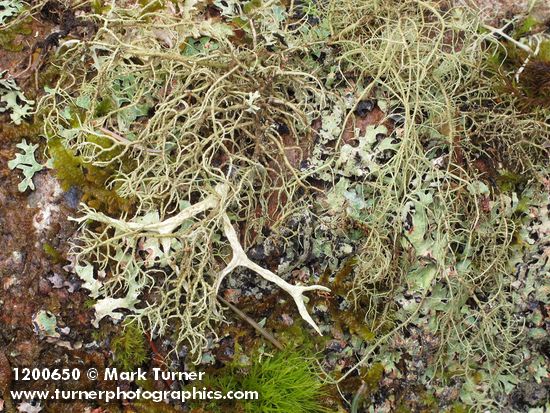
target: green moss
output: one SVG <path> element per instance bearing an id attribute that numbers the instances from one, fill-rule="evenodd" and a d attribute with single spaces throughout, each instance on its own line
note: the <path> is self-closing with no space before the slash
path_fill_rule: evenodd
<path id="1" fill-rule="evenodd" d="M 517 28 L 514 32 L 512 36 L 517 39 L 518 39 L 527 35 L 531 32 L 533 28 L 537 26 L 539 24 L 538 20 L 531 16 L 528 16 Z"/>
<path id="2" fill-rule="evenodd" d="M 98 14 L 102 14 L 108 11 L 109 7 L 105 5 L 105 1 L 103 0 L 94 0 L 91 2 L 91 6 L 94 13 Z"/>
<path id="3" fill-rule="evenodd" d="M 34 88 L 29 91 L 29 97 L 36 99 L 36 95 L 39 91 L 44 90 L 44 87 L 52 87 L 55 83 L 59 76 L 60 75 L 59 68 L 53 65 L 47 65 L 37 73 L 37 79 L 39 87 L 35 90 Z"/>
<path id="4" fill-rule="evenodd" d="M 350 333 L 355 335 L 366 341 L 370 341 L 374 339 L 375 335 L 373 331 L 365 324 L 362 317 L 357 313 L 359 312 L 344 310 L 340 310 L 339 314 L 335 312 L 333 314 L 338 322 L 343 325 L 346 326 Z"/>
<path id="5" fill-rule="evenodd" d="M 107 149 L 111 148 L 114 144 L 110 139 L 106 137 L 89 134 L 86 138 L 87 142 L 93 143 L 102 148 Z M 111 161 L 117 156 L 119 156 L 123 149 L 118 148 L 114 148 L 101 154 L 102 155 L 97 156 L 97 159 L 103 162 Z"/>
<path id="6" fill-rule="evenodd" d="M 152 13 L 160 10 L 164 8 L 165 6 L 165 2 L 160 0 L 139 0 L 139 4 L 143 7 L 142 12 L 143 13 Z"/>
<path id="7" fill-rule="evenodd" d="M 427 389 L 425 385 L 416 384 L 405 388 L 405 391 L 397 392 L 398 399 L 396 402 L 395 412 L 403 413 L 407 412 L 430 413 L 455 413 L 456 408 L 456 413 L 463 413 L 463 405 L 458 403 L 453 404 L 451 407 L 443 408 L 439 406 L 439 400 L 435 394 L 435 389 Z"/>
<path id="8" fill-rule="evenodd" d="M 85 309 L 92 309 L 96 303 L 96 300 L 92 298 L 87 298 L 84 302 L 83 306 L 84 306 Z"/>
<path id="9" fill-rule="evenodd" d="M 288 326 L 280 331 L 278 335 L 278 339 L 284 345 L 288 345 L 292 347 L 303 345 L 310 340 L 303 334 L 303 326 L 299 322 L 295 322 L 290 326 Z"/>
<path id="10" fill-rule="evenodd" d="M 93 340 L 93 341 L 100 342 L 102 341 L 104 337 L 103 336 L 102 330 L 94 330 L 91 332 L 91 336 Z M 86 307 L 86 302 L 85 305 Z"/>
<path id="11" fill-rule="evenodd" d="M 106 116 L 108 114 L 114 109 L 115 109 L 115 105 L 111 98 L 107 98 L 109 97 L 103 99 L 97 104 L 94 115 L 95 118 Z"/>
<path id="12" fill-rule="evenodd" d="M 356 394 L 353 400 L 351 412 L 354 413 L 367 410 L 365 405 L 364 410 L 360 410 L 362 404 L 366 401 L 370 400 L 371 396 L 378 391 L 384 372 L 384 366 L 380 363 L 376 363 L 369 368 L 364 368 L 360 370 L 361 382 L 362 383 L 359 391 L 355 390 Z"/>
<path id="13" fill-rule="evenodd" d="M 375 337 L 374 330 L 383 333 L 389 331 L 393 325 L 393 321 L 389 319 L 387 315 L 383 317 L 367 318 L 367 311 L 370 304 L 367 300 L 358 302 L 354 309 L 342 310 L 339 305 L 338 300 L 333 299 L 328 302 L 328 306 L 331 316 L 342 330 L 348 330 L 349 332 L 366 341 L 372 341 Z M 329 280 L 329 271 L 325 272 L 321 278 L 320 284 L 328 286 L 331 290 L 334 296 L 339 296 L 346 299 L 349 293 L 353 288 L 353 277 L 357 260 L 351 257 L 336 274 L 333 281 Z M 381 285 L 377 287 L 380 292 L 385 287 Z"/>
<path id="14" fill-rule="evenodd" d="M 379 387 L 379 384 L 383 377 L 384 372 L 384 368 L 383 364 L 379 363 L 375 363 L 372 367 L 365 372 L 361 374 L 362 378 L 364 382 L 367 387 L 367 394 L 371 394 L 377 391 Z"/>
<path id="15" fill-rule="evenodd" d="M 47 242 L 43 244 L 43 249 L 45 253 L 50 259 L 53 263 L 58 263 L 63 261 L 64 259 L 61 253 L 54 247 L 49 243 Z"/>
<path id="16" fill-rule="evenodd" d="M 437 399 L 434 395 L 433 393 L 427 391 L 422 394 L 421 398 L 422 402 L 427 409 L 434 409 L 438 407 L 438 403 Z"/>
<path id="17" fill-rule="evenodd" d="M 67 190 L 72 186 L 81 186 L 86 182 L 81 161 L 68 150 L 63 147 L 60 140 L 53 139 L 49 141 L 48 145 L 50 154 L 56 174 L 56 176 L 60 182 L 63 189 Z"/>
<path id="18" fill-rule="evenodd" d="M 11 27 L 7 29 L 2 29 L 0 32 L 0 48 L 4 51 L 15 52 L 19 52 L 23 50 L 24 44 L 18 41 L 18 36 L 20 35 L 27 36 L 32 34 L 32 28 L 28 21 L 16 24 Z"/>
<path id="19" fill-rule="evenodd" d="M 119 336 L 112 340 L 111 345 L 111 350 L 114 355 L 114 361 L 116 366 L 124 371 L 133 371 L 148 360 L 148 353 L 146 340 L 144 335 L 140 328 L 134 323 L 128 323 L 124 326 L 124 330 Z"/>
<path id="20" fill-rule="evenodd" d="M 244 6 L 243 9 L 246 14 L 248 14 L 262 6 L 262 1 L 260 0 L 251 0 L 244 4 Z"/>
<path id="21" fill-rule="evenodd" d="M 300 319 L 295 319 L 293 324 L 290 326 L 283 325 L 281 323 L 273 327 L 277 333 L 277 339 L 282 343 L 284 347 L 295 348 L 299 348 L 306 352 L 314 352 L 316 347 L 319 348 L 323 348 L 329 339 L 328 336 L 309 335 L 305 333 L 305 323 Z"/>
<path id="22" fill-rule="evenodd" d="M 469 409 L 465 406 L 464 405 L 459 403 L 455 403 L 448 411 L 448 413 L 468 413 Z"/>
<path id="23" fill-rule="evenodd" d="M 231 406 L 221 406 L 221 411 L 241 411 L 245 413 L 305 413 L 326 412 L 331 411 L 320 403 L 326 396 L 315 360 L 307 357 L 302 353 L 291 350 L 286 350 L 271 357 L 264 356 L 262 361 L 256 360 L 245 372 L 241 369 L 227 368 L 226 374 L 219 376 L 210 383 L 205 383 L 211 388 L 225 392 L 230 391 L 257 391 L 259 395 L 259 400 L 242 400 Z M 212 406 L 206 406 L 209 412 L 220 408 L 220 403 L 212 403 Z"/>
<path id="24" fill-rule="evenodd" d="M 550 40 L 546 40 L 542 42 L 541 41 L 538 57 L 541 60 L 546 62 L 550 62 Z"/>
<path id="25" fill-rule="evenodd" d="M 515 190 L 517 186 L 521 184 L 526 183 L 527 179 L 526 175 L 522 175 L 509 171 L 501 171 L 499 175 L 496 180 L 499 189 L 503 192 L 510 192 Z"/>
<path id="26" fill-rule="evenodd" d="M 56 175 L 63 189 L 68 190 L 72 187 L 78 187 L 83 193 L 82 201 L 87 203 L 91 207 L 109 212 L 127 211 L 131 206 L 130 202 L 119 197 L 114 189 L 106 189 L 112 174 L 112 170 L 108 168 L 100 168 L 83 162 L 80 158 L 76 156 L 69 150 L 64 147 L 59 139 L 50 139 L 48 143 L 48 147 Z"/>

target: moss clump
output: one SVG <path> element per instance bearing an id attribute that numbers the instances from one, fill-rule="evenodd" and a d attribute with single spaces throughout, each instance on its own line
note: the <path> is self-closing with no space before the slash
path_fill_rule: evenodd
<path id="1" fill-rule="evenodd" d="M 459 403 L 455 403 L 448 411 L 450 413 L 466 413 L 470 410 L 464 406 L 465 405 Z"/>
<path id="2" fill-rule="evenodd" d="M 375 363 L 372 367 L 365 372 L 361 374 L 367 388 L 367 394 L 372 394 L 378 390 L 379 384 L 382 379 L 384 372 L 384 366 L 380 363 Z"/>
<path id="3" fill-rule="evenodd" d="M 370 298 L 366 296 L 360 298 L 351 309 L 344 309 L 340 308 L 338 297 L 345 299 L 349 298 L 350 294 L 354 286 L 355 268 L 358 264 L 357 259 L 353 258 L 347 261 L 336 273 L 333 282 L 329 281 L 330 271 L 325 271 L 320 281 L 322 285 L 326 285 L 331 289 L 334 299 L 328 300 L 328 307 L 331 317 L 337 322 L 340 329 L 348 331 L 366 341 L 370 341 L 374 339 L 377 333 L 383 333 L 389 331 L 393 325 L 390 314 L 381 305 L 374 312 L 372 307 L 375 303 L 371 302 Z M 385 287 L 382 284 L 377 286 L 378 291 L 382 291 Z"/>
<path id="4" fill-rule="evenodd" d="M 418 399 L 414 401 L 412 399 L 408 398 L 407 393 L 400 394 L 397 403 L 396 412 L 403 413 L 417 412 L 424 413 L 454 412 L 454 410 L 447 409 L 443 409 L 439 406 L 438 401 L 432 390 L 428 390 L 423 386 L 413 386 L 412 390 Z"/>
<path id="5" fill-rule="evenodd" d="M 115 338 L 111 344 L 111 350 L 114 355 L 115 365 L 124 371 L 131 371 L 140 366 L 148 360 L 148 355 L 146 339 L 143 333 L 135 323 L 127 323 L 122 334 Z"/>
<path id="6" fill-rule="evenodd" d="M 0 32 L 0 47 L 3 51 L 14 52 L 19 52 L 23 50 L 24 44 L 18 42 L 17 39 L 19 35 L 27 36 L 32 34 L 32 28 L 28 22 L 23 22 L 14 25 L 7 29 L 2 29 Z"/>
<path id="7" fill-rule="evenodd" d="M 95 208 L 109 212 L 128 211 L 130 208 L 130 202 L 118 196 L 114 189 L 107 189 L 111 176 L 112 172 L 109 168 L 100 168 L 84 162 L 78 157 L 73 154 L 69 149 L 64 148 L 60 140 L 56 139 L 51 139 L 48 143 L 49 150 L 56 176 L 64 190 L 69 190 L 72 186 L 81 190 L 83 194 L 82 201 Z"/>
<path id="8" fill-rule="evenodd" d="M 63 255 L 54 247 L 49 243 L 47 242 L 43 244 L 43 250 L 53 263 L 58 263 L 63 261 Z"/>
<path id="9" fill-rule="evenodd" d="M 375 363 L 370 369 L 361 369 L 360 376 L 362 381 L 360 387 L 357 391 L 351 405 L 351 412 L 356 413 L 360 411 L 365 411 L 367 404 L 375 393 L 379 390 L 380 382 L 382 380 L 384 372 L 384 367 L 382 363 Z M 364 409 L 359 410 L 362 404 Z"/>
<path id="10" fill-rule="evenodd" d="M 228 374 L 218 378 L 210 386 L 225 392 L 232 391 L 257 391 L 259 396 L 259 400 L 240 400 L 231 410 L 248 413 L 314 413 L 331 411 L 321 404 L 322 399 L 326 396 L 323 389 L 324 385 L 320 379 L 315 360 L 307 357 L 300 353 L 292 350 L 287 350 L 277 354 L 271 358 L 265 358 L 261 361 L 256 360 L 246 372 L 239 372 L 235 369 L 229 369 Z"/>

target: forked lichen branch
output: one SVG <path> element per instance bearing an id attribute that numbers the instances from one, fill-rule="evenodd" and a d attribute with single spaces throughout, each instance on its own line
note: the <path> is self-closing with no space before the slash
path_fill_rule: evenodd
<path id="1" fill-rule="evenodd" d="M 215 289 L 216 293 L 225 276 L 239 266 L 243 266 L 255 272 L 267 280 L 272 282 L 291 295 L 295 302 L 302 318 L 306 321 L 320 334 L 322 334 L 319 328 L 309 314 L 305 306 L 303 293 L 307 291 L 319 290 L 328 292 L 330 289 L 326 287 L 318 285 L 304 286 L 298 286 L 290 284 L 274 273 L 260 266 L 249 259 L 243 249 L 238 239 L 238 236 L 225 211 L 223 214 L 223 227 L 224 233 L 230 243 L 233 253 L 233 257 L 230 262 L 220 274 L 217 280 Z"/>
<path id="2" fill-rule="evenodd" d="M 184 209 L 174 216 L 161 221 L 150 223 L 142 223 L 112 218 L 98 212 L 94 212 L 83 206 L 88 212 L 84 217 L 70 219 L 80 222 L 92 220 L 110 225 L 123 233 L 157 233 L 162 236 L 169 236 L 186 221 L 205 211 L 218 208 L 222 219 L 222 226 L 223 232 L 230 244 L 233 254 L 232 258 L 225 268 L 217 275 L 214 288 L 214 294 L 216 296 L 224 278 L 236 268 L 242 266 L 254 271 L 265 279 L 275 284 L 289 294 L 295 302 L 301 317 L 320 334 L 323 334 L 306 309 L 304 298 L 304 292 L 318 290 L 327 292 L 331 289 L 320 285 L 300 286 L 290 284 L 274 273 L 260 266 L 249 259 L 240 243 L 238 235 L 229 218 L 226 211 L 222 207 L 229 190 L 229 184 L 220 184 L 215 187 L 215 193 L 208 196 L 203 200 Z M 170 250 L 171 238 L 162 238 L 160 242 L 166 254 Z"/>

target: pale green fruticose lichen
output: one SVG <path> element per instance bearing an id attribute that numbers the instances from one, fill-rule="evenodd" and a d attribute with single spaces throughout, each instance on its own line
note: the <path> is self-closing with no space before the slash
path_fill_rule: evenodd
<path id="1" fill-rule="evenodd" d="M 221 200 L 227 196 L 229 185 L 219 185 L 216 189 L 216 193 L 199 202 L 184 209 L 178 214 L 163 221 L 137 222 L 117 220 L 97 212 L 90 211 L 81 218 L 73 219 L 79 222 L 91 220 L 111 225 L 119 234 L 130 233 L 156 233 L 160 235 L 160 244 L 165 252 L 170 251 L 172 233 L 189 219 L 207 210 L 219 208 Z M 232 249 L 233 257 L 224 269 L 218 274 L 214 288 L 215 296 L 224 278 L 236 268 L 242 266 L 250 269 L 289 293 L 294 300 L 301 316 L 306 321 L 320 334 L 320 330 L 309 314 L 305 306 L 303 292 L 316 290 L 331 291 L 327 288 L 319 285 L 301 286 L 290 284 L 272 272 L 252 262 L 246 255 L 240 243 L 239 238 L 226 212 L 221 212 L 223 233 L 229 242 Z M 94 323 L 97 327 L 100 320 L 106 316 L 119 320 L 123 314 L 114 310 L 123 308 L 139 313 L 135 306 L 139 302 L 138 298 L 144 285 L 139 283 L 135 277 L 137 267 L 129 272 L 135 276 L 128 283 L 128 291 L 125 298 L 104 298 L 95 303 L 96 317 Z M 101 286 L 100 282 L 93 277 L 93 269 L 90 264 L 76 267 L 76 272 L 86 282 L 83 286 L 91 291 L 92 296 L 98 297 Z M 130 261 L 127 265 L 133 265 Z"/>
<path id="2" fill-rule="evenodd" d="M 443 13 L 432 1 L 359 2 L 332 0 L 319 26 L 285 30 L 275 3 L 244 13 L 237 1 L 220 3 L 223 14 L 251 23 L 243 27 L 250 44 L 233 45 L 226 35 L 231 26 L 218 26 L 191 10 L 200 3 L 187 1 L 184 16 L 153 13 L 146 18 L 159 20 L 162 31 L 145 29 L 138 9 L 114 9 L 91 42 L 72 41 L 61 47 L 62 79 L 77 90 L 63 90 L 63 81 L 43 98 L 46 131 L 95 166 L 109 165 L 117 171 L 113 181 L 120 196 L 137 200 L 134 216 L 109 216 L 83 205 L 79 238 L 73 247 L 76 262 L 88 270 L 78 270 L 97 299 L 95 323 L 105 316 L 120 318 L 125 310 L 153 335 L 173 332 L 177 345 L 184 341 L 195 351 L 206 344 L 211 320 L 219 320 L 215 295 L 224 276 L 240 265 L 259 273 L 292 293 L 305 320 L 301 292 L 245 258 L 244 253 L 266 226 L 269 208 L 284 204 L 278 212 L 287 218 L 305 205 L 318 204 L 312 237 L 312 255 L 332 272 L 354 258 L 348 299 L 366 307 L 365 322 L 372 323 L 376 341 L 365 343 L 360 363 L 380 362 L 398 380 L 410 355 L 428 347 L 402 335 L 405 330 L 437 338 L 418 382 L 431 385 L 449 377 L 464 385 L 463 401 L 476 407 L 499 406 L 499 397 L 517 383 L 517 366 L 527 361 L 521 314 L 516 303 L 526 306 L 532 298 L 548 302 L 539 274 L 548 272 L 547 250 L 541 250 L 544 231 L 537 227 L 545 200 L 538 200 L 540 171 L 515 194 L 496 190 L 470 165 L 482 155 L 505 148 L 508 162 L 527 174 L 544 149 L 549 135 L 545 122 L 524 118 L 504 96 L 494 96 L 483 65 L 494 36 L 480 33 L 477 17 L 459 7 Z M 355 115 L 355 104 L 371 98 L 384 118 L 371 124 Z M 289 159 L 277 154 L 303 151 L 306 167 L 277 168 Z M 307 177 L 322 181 L 316 197 L 308 197 Z M 528 225 L 522 201 L 540 215 Z M 544 376 L 545 368 L 539 360 L 530 362 L 539 380 Z M 272 24 L 289 48 L 264 31 Z M 535 246 L 536 265 L 525 258 L 530 245 Z M 520 260 L 530 264 L 518 276 L 513 270 Z M 74 79 L 73 74 L 90 73 L 87 61 L 93 61 L 92 76 Z M 284 124 L 289 131 L 286 142 L 275 130 Z M 329 70 L 333 79 L 325 85 L 318 81 Z M 485 109 L 484 103 L 492 99 L 499 105 Z M 325 54 L 331 68 L 324 67 L 320 53 Z M 339 376 L 342 381 L 355 371 L 351 369 Z M 539 329 L 530 332 L 534 339 L 544 333 Z M 540 324 L 540 311 L 531 322 Z"/>
<path id="3" fill-rule="evenodd" d="M 288 54 L 266 53 L 266 47 L 280 44 L 267 29 L 278 27 L 288 44 L 301 42 L 299 34 L 285 31 L 281 6 L 255 7 L 251 13 L 232 7 L 243 19 L 254 20 L 254 24 L 243 28 L 255 40 L 247 47 L 235 48 L 228 37 L 234 34 L 234 27 L 217 19 L 203 18 L 207 2 L 187 2 L 174 13 L 147 13 L 151 21 L 141 26 L 141 8 L 116 6 L 105 16 L 98 17 L 103 23 L 90 42 L 70 41 L 60 46 L 58 62 L 62 67 L 59 82 L 47 90 L 39 105 L 47 137 L 54 137 L 84 161 L 97 167 L 108 166 L 114 170 L 111 184 L 119 196 L 135 203 L 131 215 L 109 216 L 83 204 L 80 232 L 71 249 L 78 270 L 97 300 L 95 323 L 108 316 L 120 319 L 125 311 L 152 335 L 173 334 L 176 346 L 184 342 L 195 356 L 208 343 L 208 334 L 215 334 L 212 322 L 222 320 L 216 295 L 224 276 L 240 267 L 254 271 L 291 294 L 303 319 L 319 331 L 306 309 L 303 292 L 326 289 L 320 286 L 296 286 L 247 259 L 245 252 L 268 225 L 275 226 L 309 202 L 311 185 L 303 181 L 297 164 L 304 156 L 300 136 L 312 133 L 311 123 L 326 106 L 327 98 L 317 78 L 300 70 L 301 54 L 299 46 L 288 48 Z M 283 143 L 279 130 L 284 124 L 293 134 Z M 77 77 L 88 72 L 85 80 Z M 256 26 L 257 17 L 264 22 Z"/>

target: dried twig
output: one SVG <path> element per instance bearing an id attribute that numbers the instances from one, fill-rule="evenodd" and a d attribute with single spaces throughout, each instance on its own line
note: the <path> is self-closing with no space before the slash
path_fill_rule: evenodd
<path id="1" fill-rule="evenodd" d="M 227 306 L 245 321 L 251 325 L 254 329 L 275 346 L 278 350 L 283 350 L 283 346 L 276 338 L 263 328 L 257 323 L 243 312 L 242 311 L 219 295 L 217 295 L 218 300 L 220 300 L 223 304 Z"/>

